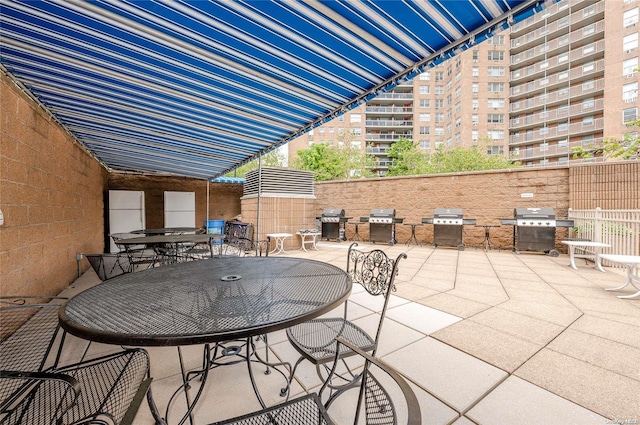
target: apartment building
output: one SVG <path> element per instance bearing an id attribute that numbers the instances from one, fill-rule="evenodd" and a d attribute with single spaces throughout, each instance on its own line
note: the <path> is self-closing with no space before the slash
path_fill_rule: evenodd
<path id="1" fill-rule="evenodd" d="M 625 133 L 634 132 L 624 124 L 638 117 L 638 41 L 640 0 L 564 0 L 548 2 L 543 11 L 480 43 L 388 92 L 299 138 L 289 144 L 289 156 L 313 143 L 350 144 L 365 150 L 376 158 L 375 173 L 384 176 L 391 162 L 387 155 L 388 147 L 402 136 L 418 143 L 425 153 L 441 147 L 480 146 L 490 154 L 506 155 L 528 166 L 566 163 L 572 160 L 572 147 L 592 148 L 601 144 L 604 137 L 621 138 Z"/>

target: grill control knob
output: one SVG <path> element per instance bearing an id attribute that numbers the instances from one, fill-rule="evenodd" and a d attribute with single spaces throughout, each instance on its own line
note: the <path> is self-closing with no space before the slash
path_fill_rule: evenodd
<path id="1" fill-rule="evenodd" d="M 546 225 L 549 226 L 550 226 L 550 222 L 546 222 Z"/>
<path id="2" fill-rule="evenodd" d="M 542 225 L 542 222 L 538 222 L 538 225 Z"/>
<path id="3" fill-rule="evenodd" d="M 533 225 L 535 223 L 532 221 L 531 220 L 530 225 Z"/>

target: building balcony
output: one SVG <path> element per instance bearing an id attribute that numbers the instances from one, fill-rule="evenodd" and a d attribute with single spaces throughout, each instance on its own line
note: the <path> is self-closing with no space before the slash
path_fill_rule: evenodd
<path id="1" fill-rule="evenodd" d="M 529 96 L 538 92 L 549 91 L 562 85 L 574 84 L 581 81 L 604 75 L 604 71 L 605 65 L 604 60 L 594 62 L 593 66 L 579 66 L 569 70 L 560 72 L 522 84 L 510 87 L 510 96 L 513 98 Z"/>
<path id="2" fill-rule="evenodd" d="M 414 121 L 410 120 L 393 120 L 377 119 L 371 120 L 367 119 L 365 123 L 366 127 L 395 127 L 393 128 L 402 127 L 413 128 Z"/>
<path id="3" fill-rule="evenodd" d="M 570 98 L 574 101 L 577 99 L 596 95 L 604 91 L 604 79 L 600 79 L 592 83 L 586 84 L 578 84 L 569 88 L 569 90 L 558 90 L 526 99 L 517 100 L 510 103 L 510 113 L 521 113 L 535 110 L 547 106 L 553 106 L 561 103 L 566 104 Z"/>
<path id="4" fill-rule="evenodd" d="M 576 104 L 569 107 L 561 107 L 533 113 L 524 117 L 517 117 L 509 120 L 509 126 L 510 130 L 522 130 L 531 127 L 538 127 L 545 123 L 551 123 L 577 117 L 596 114 L 596 115 L 604 110 L 604 99 L 598 99 L 592 102 Z"/>
<path id="5" fill-rule="evenodd" d="M 522 21 L 516 24 L 511 27 L 511 48 L 515 50 L 520 49 L 524 50 L 532 43 L 539 42 L 540 38 L 544 36 L 553 38 L 565 32 L 571 27 L 575 27 L 594 22 L 603 18 L 604 12 L 604 0 L 596 2 L 588 0 L 568 0 L 559 2 L 548 7 L 540 13 L 535 14 L 529 18 Z M 572 8 L 578 6 L 583 6 L 581 9 L 571 12 Z"/>
<path id="6" fill-rule="evenodd" d="M 545 141 L 565 137 L 576 136 L 584 134 L 602 133 L 604 126 L 604 119 L 601 118 L 590 121 L 589 123 L 579 122 L 560 127 L 560 126 L 541 128 L 534 130 L 529 130 L 524 133 L 512 134 L 509 138 L 509 146 L 517 146 L 525 144 L 540 143 Z"/>
<path id="7" fill-rule="evenodd" d="M 413 107 L 395 106 L 367 106 L 364 113 L 387 114 L 413 114 Z"/>
<path id="8" fill-rule="evenodd" d="M 530 74 L 522 74 L 522 67 L 529 65 L 538 65 L 543 62 L 548 58 L 547 61 L 556 64 L 555 66 L 564 64 L 566 61 L 560 61 L 560 57 L 562 53 L 568 51 L 570 47 L 576 53 L 571 56 L 571 60 L 578 60 L 582 58 L 582 53 L 581 48 L 588 44 L 595 42 L 603 38 L 605 24 L 604 21 L 599 21 L 594 26 L 574 31 L 566 38 L 557 38 L 542 44 L 538 44 L 534 47 L 510 57 L 510 64 L 512 68 L 516 66 L 519 68 L 510 73 L 511 81 L 525 77 Z M 597 51 L 602 51 L 603 48 Z"/>
<path id="9" fill-rule="evenodd" d="M 372 101 L 388 100 L 412 100 L 414 97 L 413 93 L 395 93 L 392 92 L 388 93 L 384 93 L 379 95 L 375 97 Z"/>
<path id="10" fill-rule="evenodd" d="M 510 151 L 509 156 L 511 160 L 527 161 L 546 158 L 561 157 L 571 156 L 574 148 L 579 148 L 587 150 L 591 149 L 595 146 L 599 146 L 602 142 L 603 138 L 597 138 L 587 141 L 577 141 L 558 145 L 542 146 L 537 146 L 533 148 L 521 149 L 516 148 Z"/>
<path id="11" fill-rule="evenodd" d="M 366 150 L 366 154 L 373 155 L 386 155 L 387 151 L 388 151 L 388 147 L 367 147 Z"/>
<path id="12" fill-rule="evenodd" d="M 412 133 L 402 134 L 375 133 L 374 133 L 367 133 L 365 136 L 365 142 L 374 141 L 381 141 L 392 142 L 397 141 L 402 138 L 412 139 L 413 136 Z"/>

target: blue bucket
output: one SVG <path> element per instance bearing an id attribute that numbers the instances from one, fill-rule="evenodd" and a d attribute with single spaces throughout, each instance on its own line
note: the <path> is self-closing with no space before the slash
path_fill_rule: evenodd
<path id="1" fill-rule="evenodd" d="M 207 234 L 217 234 L 221 235 L 224 234 L 224 230 L 225 220 L 206 220 L 204 224 L 205 229 Z M 222 239 L 214 240 L 214 244 L 222 244 Z"/>

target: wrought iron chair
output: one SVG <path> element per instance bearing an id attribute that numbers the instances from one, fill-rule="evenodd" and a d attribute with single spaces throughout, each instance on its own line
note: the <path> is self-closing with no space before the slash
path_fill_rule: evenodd
<path id="1" fill-rule="evenodd" d="M 135 271 L 139 268 L 150 268 L 158 264 L 158 255 L 156 251 L 143 244 L 141 245 L 132 245 L 119 243 L 121 240 L 141 237 L 141 235 L 132 233 L 115 233 L 110 236 L 121 251 L 118 255 L 127 257 L 130 267 L 131 272 Z"/>
<path id="2" fill-rule="evenodd" d="M 59 364 L 64 333 L 59 327 L 57 315 L 61 303 L 40 303 L 47 297 L 11 297 L 11 301 L 3 302 L 0 311 L 2 323 L 2 337 L 0 341 L 0 424 L 86 424 L 90 423 L 111 424 L 131 423 L 150 383 L 148 354 L 142 349 L 127 350 L 90 360 L 63 366 Z"/>
<path id="3" fill-rule="evenodd" d="M 231 237 L 233 238 L 226 239 L 221 243 L 214 247 L 217 256 L 239 256 L 243 257 L 248 256 L 268 256 L 270 246 L 268 240 L 260 241 L 253 241 L 250 239 L 242 237 Z"/>
<path id="4" fill-rule="evenodd" d="M 347 341 L 337 338 L 333 366 L 330 370 L 330 376 L 337 371 L 339 352 L 348 351 L 365 361 L 359 373 L 360 379 L 352 385 L 334 393 L 323 403 L 323 395 L 328 386 L 328 379 L 318 393 L 308 394 L 272 407 L 235 418 L 216 423 L 213 425 L 227 425 L 231 424 L 252 425 L 276 424 L 283 425 L 331 425 L 335 423 L 348 423 L 347 420 L 353 419 L 352 424 L 361 423 L 387 425 L 398 424 L 417 425 L 421 424 L 421 412 L 417 398 L 408 383 L 395 369 L 378 359 L 366 353 Z M 353 388 L 359 388 L 356 403 L 351 398 L 342 400 L 340 399 Z M 338 414 L 336 405 L 341 408 Z M 347 409 L 352 411 L 345 415 Z"/>
<path id="5" fill-rule="evenodd" d="M 311 320 L 287 329 L 287 336 L 291 344 L 301 355 L 290 371 L 289 385 L 293 379 L 295 372 L 299 364 L 305 359 L 314 364 L 321 381 L 325 380 L 322 371 L 326 370 L 326 366 L 334 357 L 338 348 L 335 338 L 341 338 L 366 352 L 370 352 L 375 355 L 391 293 L 395 288 L 394 282 L 397 274 L 399 261 L 408 257 L 403 252 L 394 260 L 390 258 L 382 251 L 378 249 L 366 252 L 355 249 L 358 244 L 354 242 L 349 246 L 347 262 L 347 271 L 353 283 L 357 283 L 363 286 L 368 293 L 373 296 L 382 296 L 384 300 L 375 336 L 371 336 L 361 328 L 347 319 L 347 302 L 345 304 L 343 317 L 325 317 Z M 339 355 L 341 359 L 353 355 L 353 351 L 343 344 Z M 281 390 L 282 396 L 288 392 L 288 386 Z"/>
<path id="6" fill-rule="evenodd" d="M 89 263 L 101 281 L 103 281 L 132 271 L 132 265 L 130 264 L 128 256 L 124 256 L 116 254 L 108 254 L 83 254 L 87 259 Z"/>

